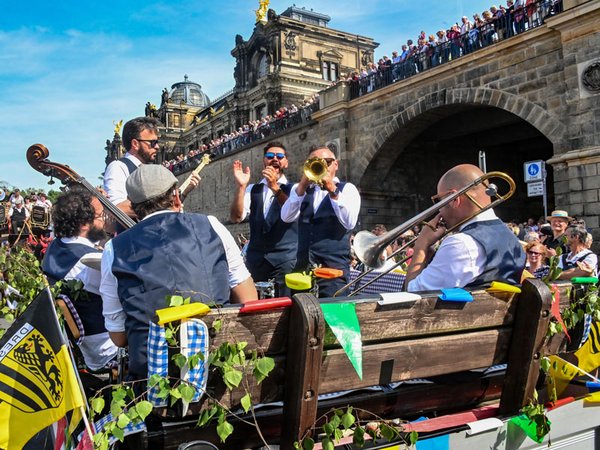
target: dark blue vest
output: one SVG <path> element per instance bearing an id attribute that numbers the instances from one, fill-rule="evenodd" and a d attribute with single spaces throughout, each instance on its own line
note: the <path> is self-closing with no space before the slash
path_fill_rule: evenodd
<path id="1" fill-rule="evenodd" d="M 296 221 L 288 224 L 282 221 L 280 217 L 281 207 L 276 198 L 274 198 L 265 218 L 263 211 L 264 207 L 263 198 L 263 190 L 267 187 L 261 183 L 256 183 L 251 190 L 250 197 L 251 201 L 249 218 L 250 230 L 250 240 L 247 251 L 247 257 L 250 261 L 257 258 L 266 260 L 275 267 L 295 259 L 297 250 L 298 234 L 298 226 Z M 292 184 L 281 184 L 280 189 L 289 196 Z"/>
<path id="2" fill-rule="evenodd" d="M 587 256 L 593 253 L 592 251 L 587 251 L 577 258 L 571 261 L 567 261 L 567 258 L 569 254 L 568 250 L 567 252 L 562 254 L 561 256 L 562 268 L 563 271 L 579 267 L 577 265 L 578 262 L 582 262 Z"/>
<path id="3" fill-rule="evenodd" d="M 477 278 L 467 285 L 469 287 L 478 286 L 496 281 L 506 282 L 512 284 L 520 284 L 522 272 L 525 266 L 526 256 L 524 251 L 516 236 L 512 233 L 504 223 L 498 219 L 494 220 L 475 222 L 464 227 L 461 232 L 470 236 L 484 248 L 486 256 L 486 261 L 485 266 L 482 272 Z"/>
<path id="4" fill-rule="evenodd" d="M 13 207 L 11 219 L 12 222 L 21 226 L 25 221 L 27 219 L 26 210 L 24 206 L 22 206 L 20 210 L 15 207 Z"/>
<path id="5" fill-rule="evenodd" d="M 134 377 L 145 377 L 147 373 L 147 345 L 149 322 L 155 319 L 155 311 L 168 306 L 166 299 L 168 295 L 180 294 L 197 302 L 225 304 L 229 302 L 229 268 L 223 244 L 205 215 L 196 214 L 163 213 L 143 220 L 130 229 L 116 236 L 112 241 L 114 256 L 112 271 L 118 282 L 118 294 L 126 316 L 125 324 L 128 340 L 130 363 L 130 371 Z"/>
<path id="6" fill-rule="evenodd" d="M 297 269 L 304 270 L 311 264 L 320 264 L 326 267 L 341 269 L 348 272 L 350 263 L 350 238 L 351 230 L 347 230 L 339 221 L 332 206 L 329 195 L 324 198 L 316 213 L 313 208 L 314 188 L 309 188 L 300 206 L 299 227 L 298 232 L 299 236 Z M 346 182 L 339 182 L 337 186 L 342 192 Z"/>
<path id="7" fill-rule="evenodd" d="M 128 158 L 124 157 L 123 157 L 119 159 L 120 163 L 121 161 L 127 168 L 130 176 L 138 167 L 134 162 Z"/>
<path id="8" fill-rule="evenodd" d="M 129 173 L 130 176 L 138 167 L 131 159 L 124 157 L 123 157 L 118 160 L 121 162 L 126 166 Z M 117 234 L 121 233 L 127 229 L 122 225 L 120 223 L 116 223 L 115 226 L 115 231 Z"/>
<path id="9" fill-rule="evenodd" d="M 84 255 L 91 253 L 100 253 L 100 250 L 78 243 L 65 244 L 59 239 L 54 239 L 47 250 L 42 263 L 42 270 L 48 277 L 51 284 L 55 284 L 57 281 L 62 280 Z M 75 301 L 72 295 L 69 295 L 76 310 L 81 319 L 85 334 L 89 336 L 106 332 L 102 310 L 102 300 L 99 295 L 86 291 L 87 298 L 80 298 Z"/>

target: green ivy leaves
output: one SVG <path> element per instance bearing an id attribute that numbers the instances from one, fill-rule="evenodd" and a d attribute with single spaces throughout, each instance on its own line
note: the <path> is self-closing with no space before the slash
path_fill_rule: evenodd
<path id="1" fill-rule="evenodd" d="M 0 246 L 0 255 L 0 291 L 5 292 L 9 284 L 20 293 L 10 293 L 4 298 L 0 307 L 0 317 L 9 322 L 13 321 L 24 312 L 27 307 L 45 287 L 46 281 L 45 277 L 41 271 L 39 262 L 33 254 L 25 248 L 20 246 L 15 246 L 11 248 L 4 246 Z M 60 291 L 63 282 L 59 282 L 50 289 L 55 297 Z M 0 333 L 0 337 L 4 334 L 5 330 L 1 328 Z"/>
<path id="2" fill-rule="evenodd" d="M 320 441 L 323 449 L 328 449 L 333 450 L 342 437 L 352 435 L 352 442 L 355 447 L 362 448 L 365 444 L 365 435 L 369 435 L 373 440 L 380 439 L 385 439 L 388 443 L 402 441 L 407 445 L 414 446 L 418 439 L 418 433 L 414 432 L 402 435 L 403 429 L 392 422 L 384 420 L 380 418 L 376 421 L 369 421 L 363 426 L 355 414 L 355 410 L 349 406 L 345 411 L 338 409 L 333 410 L 316 421 L 319 422 L 323 419 L 329 419 L 324 421 L 321 428 L 324 435 Z M 294 443 L 294 448 L 300 450 L 312 450 L 316 444 L 311 436 L 305 436 L 301 441 Z M 363 410 L 363 415 L 366 414 L 374 415 Z"/>

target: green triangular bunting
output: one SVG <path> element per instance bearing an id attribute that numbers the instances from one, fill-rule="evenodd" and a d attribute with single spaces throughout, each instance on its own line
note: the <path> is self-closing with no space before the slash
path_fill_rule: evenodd
<path id="1" fill-rule="evenodd" d="M 359 377 L 362 381 L 362 344 L 360 326 L 356 313 L 354 303 L 323 303 L 321 306 L 325 320 L 335 335 L 338 341 L 347 355 Z"/>

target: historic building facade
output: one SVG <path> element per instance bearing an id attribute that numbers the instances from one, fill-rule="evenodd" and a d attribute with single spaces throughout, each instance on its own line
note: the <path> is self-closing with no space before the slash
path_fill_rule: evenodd
<path id="1" fill-rule="evenodd" d="M 262 21 L 258 19 L 252 35 L 247 41 L 240 35 L 235 36 L 235 46 L 231 52 L 236 61 L 234 72 L 235 85 L 232 90 L 211 101 L 202 90 L 200 85 L 184 77 L 184 81 L 173 84 L 170 91 L 163 90 L 159 108 L 147 102 L 145 114 L 158 117 L 162 123 L 161 136 L 162 158 L 170 159 L 238 129 L 251 121 L 260 119 L 273 114 L 280 108 L 294 104 L 300 108 L 304 100 L 373 60 L 374 51 L 378 44 L 371 38 L 328 28 L 330 17 L 315 11 L 291 6 L 278 16 L 271 8 Z M 114 154 L 113 146 L 107 144 L 107 152 Z"/>

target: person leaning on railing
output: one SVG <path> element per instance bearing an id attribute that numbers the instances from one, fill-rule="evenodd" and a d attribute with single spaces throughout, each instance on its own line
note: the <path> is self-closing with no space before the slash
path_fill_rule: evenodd
<path id="1" fill-rule="evenodd" d="M 565 234 L 570 251 L 561 255 L 558 266 L 563 270 L 558 279 L 568 280 L 575 277 L 580 277 L 597 276 L 597 270 L 598 260 L 597 255 L 587 248 L 586 244 L 588 235 L 589 234 L 583 226 L 577 225 L 568 228 Z"/>

